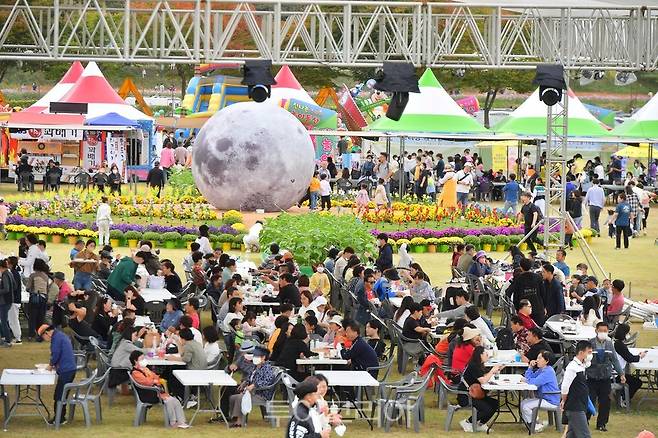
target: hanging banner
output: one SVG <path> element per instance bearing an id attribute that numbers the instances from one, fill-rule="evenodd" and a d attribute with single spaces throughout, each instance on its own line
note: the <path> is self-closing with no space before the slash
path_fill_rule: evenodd
<path id="1" fill-rule="evenodd" d="M 308 129 L 320 130 L 324 129 L 331 130 L 336 130 L 337 126 L 337 112 L 309 103 L 294 99 L 281 99 L 280 106 L 287 110 L 297 118 Z M 316 135 L 312 137 L 315 146 L 316 156 L 316 160 L 322 160 L 334 155 L 333 152 L 337 145 L 338 137 L 332 136 Z"/>
<path id="2" fill-rule="evenodd" d="M 41 129 L 33 128 L 10 128 L 10 134 L 13 139 L 45 141 L 51 140 L 68 141 L 79 141 L 83 139 L 83 130 L 79 129 L 53 128 L 45 128 Z"/>
<path id="3" fill-rule="evenodd" d="M 491 147 L 492 155 L 492 168 L 494 171 L 503 170 L 503 172 L 507 173 L 508 162 L 507 145 L 503 144 L 504 145 L 494 145 Z"/>
<path id="4" fill-rule="evenodd" d="M 88 131 L 83 142 L 82 168 L 86 170 L 97 167 L 101 162 L 101 152 L 102 144 L 100 132 Z"/>
<path id="5" fill-rule="evenodd" d="M 476 114 L 480 109 L 478 99 L 474 96 L 466 96 L 466 97 L 456 100 L 457 104 L 468 113 L 472 115 Z"/>
<path id="6" fill-rule="evenodd" d="M 123 134 L 118 134 L 108 133 L 106 140 L 106 160 L 108 164 L 108 168 L 112 166 L 112 164 L 116 164 L 125 182 L 127 182 L 126 161 L 127 156 L 126 151 L 126 140 Z"/>

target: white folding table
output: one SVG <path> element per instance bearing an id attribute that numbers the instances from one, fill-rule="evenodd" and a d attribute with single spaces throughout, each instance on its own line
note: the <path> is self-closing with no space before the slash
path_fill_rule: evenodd
<path id="1" fill-rule="evenodd" d="M 167 289 L 161 288 L 163 289 L 142 288 L 139 292 L 140 296 L 147 302 L 163 301 L 163 302 L 174 298 L 174 295 L 170 293 Z"/>
<path id="2" fill-rule="evenodd" d="M 508 396 L 509 393 L 525 391 L 536 391 L 538 386 L 526 383 L 521 375 L 509 374 L 496 375 L 488 383 L 482 384 L 482 389 L 486 391 L 495 391 L 498 393 L 499 407 L 491 423 L 489 423 L 487 434 L 502 412 L 511 414 L 514 419 L 514 423 L 521 421 L 520 408 L 520 404 L 521 396 L 518 397 L 519 405 L 514 405 Z M 514 411 L 514 407 L 519 413 L 518 419 Z M 503 400 L 500 399 L 502 394 Z"/>
<path id="3" fill-rule="evenodd" d="M 310 358 L 298 359 L 296 360 L 297 365 L 308 366 L 310 370 L 311 374 L 315 374 L 315 367 L 320 366 L 328 366 L 330 370 L 333 366 L 340 365 L 347 365 L 348 361 L 344 359 L 337 357 L 323 357 L 315 356 Z"/>
<path id="4" fill-rule="evenodd" d="M 639 355 L 640 352 L 647 352 L 646 356 L 638 362 L 629 364 L 631 367 L 646 384 L 642 389 L 646 392 L 653 394 L 658 393 L 658 349 L 654 348 L 628 348 L 632 355 Z M 654 400 L 658 397 L 654 395 L 645 395 L 637 402 L 637 407 L 646 400 Z"/>
<path id="5" fill-rule="evenodd" d="M 563 322 L 555 321 L 549 321 L 545 323 L 547 326 L 565 340 L 570 341 L 574 341 L 589 340 L 595 338 L 596 336 L 595 328 L 590 326 L 576 325 L 576 332 L 574 333 L 566 329 L 567 325 Z"/>
<path id="6" fill-rule="evenodd" d="M 379 388 L 380 384 L 371 374 L 366 371 L 323 371 L 322 374 L 327 379 L 329 387 L 344 387 L 348 388 L 359 387 L 364 387 Z M 367 416 L 355 399 L 353 391 L 346 391 L 345 394 L 351 398 L 349 402 L 353 404 L 355 408 L 361 417 L 366 419 L 372 431 L 373 427 L 372 419 Z"/>
<path id="7" fill-rule="evenodd" d="M 188 364 L 183 361 L 164 359 L 165 358 L 154 357 L 150 358 L 146 357 L 145 359 L 146 363 L 146 366 L 185 366 Z"/>
<path id="8" fill-rule="evenodd" d="M 212 386 L 219 386 L 218 405 L 221 403 L 221 398 L 224 387 L 234 387 L 239 384 L 228 374 L 222 370 L 174 370 L 173 374 L 186 389 L 186 393 L 189 387 L 197 387 L 197 408 L 189 423 L 191 425 L 197 415 L 201 412 L 221 415 L 228 428 L 228 422 L 220 408 L 215 406 L 212 399 Z M 212 409 L 201 409 L 201 397 L 200 395 L 202 386 L 208 389 L 208 401 Z"/>
<path id="9" fill-rule="evenodd" d="M 10 420 L 13 416 L 37 416 L 34 414 L 15 414 L 19 406 L 33 406 L 39 415 L 48 423 L 49 411 L 41 397 L 41 386 L 53 386 L 56 382 L 56 373 L 49 371 L 43 371 L 24 369 L 4 369 L 0 378 L 0 386 L 14 386 L 15 390 L 15 398 L 10 407 L 9 412 L 3 423 L 3 430 L 7 432 L 7 427 Z M 45 410 L 45 416 L 42 410 Z"/>
<path id="10" fill-rule="evenodd" d="M 495 357 L 490 357 L 488 361 L 485 364 L 486 367 L 492 367 L 498 365 L 502 365 L 506 367 L 517 368 L 527 368 L 528 364 L 520 360 L 518 362 L 516 359 L 518 352 L 514 350 L 498 350 Z"/>

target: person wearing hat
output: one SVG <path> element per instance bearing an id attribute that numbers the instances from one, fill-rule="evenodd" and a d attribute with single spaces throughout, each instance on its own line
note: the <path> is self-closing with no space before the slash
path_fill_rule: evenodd
<path id="1" fill-rule="evenodd" d="M 65 384 L 73 382 L 76 372 L 76 362 L 71 341 L 68 336 L 51 325 L 43 324 L 37 330 L 38 335 L 44 340 L 51 343 L 50 350 L 51 353 L 48 370 L 57 372 L 57 382 L 54 393 L 54 407 L 53 412 L 56 412 L 57 402 L 61 397 L 64 389 Z M 66 424 L 66 405 L 63 403 L 60 418 L 60 424 Z M 53 417 L 49 423 L 54 424 L 56 419 Z"/>
<path id="2" fill-rule="evenodd" d="M 108 278 L 107 293 L 114 299 L 118 301 L 125 301 L 124 289 L 134 281 L 138 265 L 143 264 L 145 259 L 149 257 L 149 254 L 143 251 L 139 251 L 131 257 L 127 256 L 122 259 L 119 262 Z"/>
<path id="3" fill-rule="evenodd" d="M 329 438 L 331 432 L 331 428 L 317 430 L 313 420 L 312 409 L 319 399 L 317 378 L 309 377 L 300 383 L 295 387 L 294 392 L 299 401 L 294 409 L 286 429 L 286 438 Z"/>
<path id="4" fill-rule="evenodd" d="M 242 398 L 248 390 L 251 394 L 252 403 L 256 402 L 261 405 L 273 398 L 275 390 L 275 388 L 268 388 L 276 381 L 276 373 L 268 360 L 267 362 L 268 352 L 264 347 L 258 346 L 254 348 L 252 361 L 255 367 L 248 377 L 241 382 L 235 394 L 229 397 L 229 416 L 232 420 L 230 427 L 234 428 L 242 426 L 245 420 L 242 411 Z"/>
<path id="5" fill-rule="evenodd" d="M 339 334 L 342 329 L 342 324 L 343 320 L 341 316 L 337 314 L 332 316 L 329 322 L 329 328 L 322 341 L 330 344 L 334 343 L 336 338 Z"/>
<path id="6" fill-rule="evenodd" d="M 474 258 L 474 262 L 470 266 L 468 273 L 477 277 L 483 277 L 492 273 L 492 269 L 489 260 L 485 251 L 481 250 L 476 253 Z"/>
<path id="7" fill-rule="evenodd" d="M 463 328 L 461 337 L 458 338 L 457 342 L 452 354 L 452 360 L 451 365 L 452 369 L 458 372 L 462 372 L 468 363 L 476 347 L 483 345 L 482 338 L 480 330 L 469 325 L 468 325 Z"/>
<path id="8" fill-rule="evenodd" d="M 403 296 L 402 292 L 395 292 L 392 287 L 395 282 L 399 282 L 400 280 L 399 274 L 395 268 L 391 268 L 383 272 L 383 274 L 375 283 L 373 289 L 376 294 L 378 299 L 381 301 L 397 296 Z"/>
<path id="9" fill-rule="evenodd" d="M 456 176 L 452 164 L 447 164 L 444 169 L 444 174 L 438 182 L 438 185 L 443 186 L 437 202 L 437 206 L 449 209 L 455 209 L 457 205 L 457 193 L 456 195 L 457 181 Z"/>
<path id="10" fill-rule="evenodd" d="M 457 201 L 459 205 L 461 203 L 462 209 L 466 207 L 468 203 L 469 194 L 474 182 L 472 173 L 473 165 L 471 162 L 466 162 L 463 169 L 457 172 L 455 176 L 456 180 L 456 187 Z"/>

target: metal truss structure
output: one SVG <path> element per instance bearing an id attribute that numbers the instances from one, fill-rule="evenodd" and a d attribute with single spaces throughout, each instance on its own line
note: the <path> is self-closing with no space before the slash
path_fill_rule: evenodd
<path id="1" fill-rule="evenodd" d="M 277 0 L 242 1 L 232 0 L 4 0 L 0 6 L 0 59 L 11 60 L 69 61 L 76 59 L 138 63 L 188 63 L 238 61 L 250 58 L 269 58 L 276 64 L 363 67 L 378 65 L 385 60 L 403 60 L 420 66 L 458 68 L 534 68 L 537 62 L 562 63 L 567 69 L 592 68 L 623 70 L 655 70 L 658 65 L 658 7 L 612 5 L 601 7 L 602 2 L 574 2 L 574 6 L 546 6 L 546 2 L 514 1 L 507 5 L 501 1 L 478 1 L 476 6 L 428 1 Z"/>

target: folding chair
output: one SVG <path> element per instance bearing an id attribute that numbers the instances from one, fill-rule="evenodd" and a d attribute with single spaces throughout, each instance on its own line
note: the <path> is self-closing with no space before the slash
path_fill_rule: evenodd
<path id="1" fill-rule="evenodd" d="M 169 420 L 168 415 L 163 403 L 159 397 L 163 390 L 155 386 L 149 387 L 138 384 L 129 373 L 129 377 L 136 403 L 136 408 L 133 426 L 137 427 L 145 423 L 148 409 L 156 405 L 160 405 L 163 407 L 164 417 L 164 423 L 165 427 L 169 427 Z M 151 403 L 143 401 L 140 394 L 140 391 L 153 392 L 158 399 L 158 403 Z"/>
<path id="2" fill-rule="evenodd" d="M 64 406 L 68 406 L 69 410 L 68 415 L 68 420 L 73 422 L 75 411 L 75 407 L 79 405 L 82 409 L 86 427 L 91 427 L 91 419 L 88 404 L 88 397 L 94 379 L 96 375 L 96 370 L 91 375 L 91 376 L 82 381 L 69 383 L 65 384 L 60 399 L 56 402 L 55 423 L 55 428 L 58 429 L 61 425 L 61 415 Z"/>

